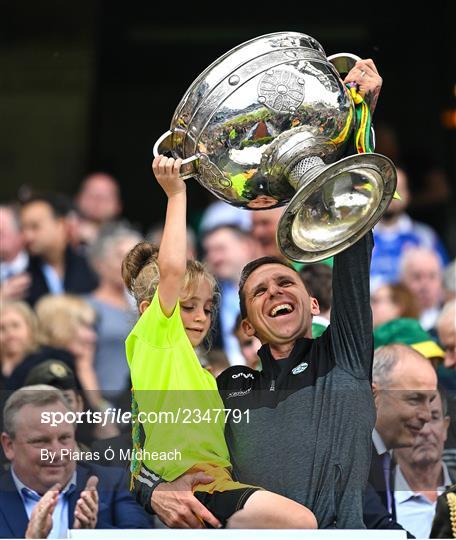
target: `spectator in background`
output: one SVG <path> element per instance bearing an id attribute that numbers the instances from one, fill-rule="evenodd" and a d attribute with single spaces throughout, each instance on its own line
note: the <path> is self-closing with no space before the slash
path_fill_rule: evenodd
<path id="1" fill-rule="evenodd" d="M 430 249 L 419 247 L 406 249 L 400 261 L 400 280 L 412 293 L 416 298 L 420 312 L 419 320 L 424 329 L 431 331 L 434 327 L 444 299 L 442 266 L 438 255 Z"/>
<path id="2" fill-rule="evenodd" d="M 28 265 L 28 256 L 24 248 L 23 238 L 20 229 L 19 217 L 15 207 L 6 205 L 0 205 L 0 300 L 16 300 L 21 299 L 26 295 L 27 288 L 30 284 L 30 278 L 25 272 Z"/>
<path id="3" fill-rule="evenodd" d="M 38 324 L 35 314 L 27 304 L 19 301 L 2 303 L 0 307 L 0 381 L 9 378 L 15 369 L 24 359 L 29 354 L 38 349 Z"/>
<path id="4" fill-rule="evenodd" d="M 202 242 L 206 261 L 209 269 L 220 283 L 221 298 L 214 342 L 214 347 L 224 350 L 228 357 L 231 365 L 243 364 L 244 360 L 239 348 L 237 341 L 232 332 L 239 312 L 238 285 L 242 269 L 254 257 L 254 247 L 250 236 L 238 227 L 222 225 L 205 233 Z"/>
<path id="5" fill-rule="evenodd" d="M 253 369 L 260 369 L 261 366 L 259 357 L 257 353 L 261 346 L 260 340 L 255 336 L 249 336 L 245 331 L 242 325 L 242 317 L 240 313 L 237 317 L 233 333 L 238 341 L 241 352 L 245 360 L 245 365 Z"/>
<path id="6" fill-rule="evenodd" d="M 40 297 L 49 293 L 56 294 L 67 292 L 79 294 L 91 292 L 98 284 L 97 276 L 89 266 L 85 258 L 72 248 L 69 241 L 68 225 L 66 219 L 71 206 L 65 198 L 58 195 L 34 196 L 22 204 L 20 218 L 26 247 L 30 257 L 29 264 L 27 270 L 31 278 L 31 282 L 26 299 L 31 305 L 35 304 Z"/>
<path id="7" fill-rule="evenodd" d="M 433 365 L 436 366 L 437 362 L 441 362 L 444 356 L 444 352 L 429 333 L 423 329 L 419 322 L 415 319 L 407 318 L 400 318 L 391 320 L 381 325 L 377 326 L 374 330 L 374 348 L 377 349 L 386 345 L 399 344 L 408 345 L 425 357 L 430 360 L 434 360 Z"/>
<path id="8" fill-rule="evenodd" d="M 445 304 L 439 317 L 436 326 L 440 342 L 445 351 L 444 366 L 449 369 L 456 370 L 456 300 L 451 300 Z"/>
<path id="9" fill-rule="evenodd" d="M 427 358 L 437 370 L 437 376 L 439 383 L 442 387 L 452 389 L 451 382 L 454 382 L 454 377 L 448 376 L 443 369 L 442 362 L 445 353 L 430 334 L 424 330 L 416 319 L 401 318 L 389 321 L 382 325 L 377 326 L 374 330 L 374 345 L 375 349 L 394 344 L 403 344 L 409 346 Z M 454 391 L 448 394 L 447 406 L 450 415 L 455 421 L 451 423 L 445 447 L 444 459 L 449 466 L 456 468 L 456 401 L 454 397 Z"/>
<path id="10" fill-rule="evenodd" d="M 315 263 L 304 266 L 299 272 L 301 277 L 310 295 L 318 301 L 320 311 L 320 315 L 314 315 L 312 319 L 312 337 L 317 338 L 325 331 L 330 322 L 330 315 L 332 299 L 332 269 L 329 265 L 322 263 Z"/>
<path id="11" fill-rule="evenodd" d="M 394 473 L 394 493 L 396 508 L 397 521 L 418 538 L 429 538 L 435 512 L 437 497 L 444 492 L 447 487 L 456 482 L 456 471 L 449 469 L 442 459 L 444 446 L 447 436 L 450 418 L 447 414 L 446 397 L 440 391 L 431 405 L 431 418 L 420 431 L 412 447 L 396 449 L 393 453 L 397 463 Z"/>
<path id="12" fill-rule="evenodd" d="M 67 351 L 51 347 L 40 345 L 37 317 L 28 304 L 19 301 L 7 302 L 0 304 L 0 411 L 2 411 L 5 401 L 10 393 L 24 385 L 25 378 L 32 367 L 50 358 L 60 359 L 72 365 L 73 361 L 71 354 Z M 4 464 L 6 461 L 0 448 L 0 463 Z M 0 432 L 2 427 L 3 419 L 0 415 Z"/>
<path id="13" fill-rule="evenodd" d="M 223 201 L 217 199 L 206 208 L 201 219 L 199 230 L 200 235 L 204 236 L 205 233 L 222 225 L 229 225 L 237 227 L 246 232 L 250 231 L 252 227 L 252 212 L 247 212 L 244 210 L 233 206 Z"/>
<path id="14" fill-rule="evenodd" d="M 278 223 L 285 208 L 281 208 L 277 208 L 252 212 L 252 236 L 259 243 L 260 251 L 257 257 L 268 256 L 274 256 L 284 258 L 277 245 L 276 234 Z"/>
<path id="15" fill-rule="evenodd" d="M 414 296 L 406 286 L 400 283 L 394 284 L 387 284 L 379 286 L 371 295 L 371 305 L 373 317 L 373 322 L 374 328 L 395 319 L 403 318 L 418 319 L 420 313 L 417 302 Z"/>
<path id="16" fill-rule="evenodd" d="M 406 212 L 410 199 L 407 174 L 403 169 L 397 167 L 397 190 L 400 195 L 401 199 L 392 200 L 388 208 L 374 229 L 374 236 L 375 244 L 372 261 L 371 272 L 371 280 L 373 289 L 384 283 L 393 283 L 399 280 L 399 262 L 406 249 L 411 246 L 422 247 L 435 252 L 438 256 L 442 267 L 447 264 L 449 260 L 444 246 L 433 230 L 425 224 L 413 221 Z"/>
<path id="17" fill-rule="evenodd" d="M 29 305 L 23 302 L 17 301 L 6 301 L 0 303 L 0 411 L 3 411 L 3 407 L 8 395 L 8 390 L 11 389 L 15 379 L 15 374 L 24 360 L 32 355 L 39 356 L 38 349 L 38 325 L 36 317 Z M 0 447 L 0 465 L 4 466 L 6 460 Z M 0 433 L 3 425 L 3 420 L 0 414 Z"/>
<path id="18" fill-rule="evenodd" d="M 405 345 L 394 344 L 381 347 L 375 351 L 372 376 L 372 386 L 377 414 L 376 424 L 372 434 L 373 445 L 371 466 L 364 507 L 364 519 L 368 528 L 392 529 L 401 528 L 397 524 L 391 461 L 392 459 L 391 450 L 397 448 L 413 447 L 420 431 L 431 418 L 431 405 L 437 393 L 437 377 L 435 371 L 428 360 L 415 350 Z M 384 520 L 378 520 L 379 500 L 380 499 L 384 514 Z"/>
<path id="19" fill-rule="evenodd" d="M 100 172 L 96 172 L 91 174 L 84 179 L 77 194 L 75 199 L 77 208 L 81 216 L 80 233 L 82 243 L 89 245 L 94 242 L 102 225 L 118 219 L 122 212 L 122 204 L 119 185 L 116 179 L 106 173 Z"/>
<path id="20" fill-rule="evenodd" d="M 28 304 L 19 301 L 2 303 L 0 309 L 0 362 L 1 366 L 0 379 L 0 388 L 4 387 L 7 390 L 15 390 L 24 385 L 25 378 L 32 367 L 50 358 L 61 360 L 73 367 L 73 358 L 70 352 L 62 349 L 46 345 L 41 342 L 37 317 Z"/>
<path id="21" fill-rule="evenodd" d="M 94 408 L 101 408 L 102 400 L 94 367 L 94 357 L 97 337 L 94 328 L 96 315 L 94 309 L 85 301 L 81 298 L 73 295 L 63 294 L 64 295 L 45 296 L 37 304 L 36 309 L 40 330 L 40 342 L 51 347 L 64 349 L 72 355 L 73 362 L 70 363 L 85 393 L 85 397 Z"/>
<path id="22" fill-rule="evenodd" d="M 404 318 L 400 318 L 391 320 L 382 325 L 377 326 L 374 330 L 374 347 L 377 348 L 393 344 L 401 344 L 408 345 L 428 359 L 437 370 L 438 383 L 446 387 L 445 381 L 442 375 L 442 361 L 444 357 L 444 352 L 431 335 L 422 328 L 420 324 L 416 319 Z M 456 423 L 452 423 L 450 427 L 449 437 L 447 443 L 449 448 L 448 453 L 448 460 L 456 460 L 456 451 L 454 450 L 456 442 L 456 434 L 455 427 Z M 453 417 L 456 410 L 456 405 L 451 397 L 449 401 L 449 408 Z"/>
<path id="23" fill-rule="evenodd" d="M 191 228 L 187 227 L 187 260 L 195 260 L 197 253 L 197 247 L 196 236 Z M 151 243 L 159 247 L 160 245 L 163 233 L 163 225 L 161 224 L 152 228 L 146 235 L 146 241 Z"/>
<path id="24" fill-rule="evenodd" d="M 55 426 L 42 421 L 42 413 L 61 413 L 63 417 L 67 412 L 72 412 L 65 398 L 58 389 L 44 385 L 21 388 L 9 397 L 4 410 L 4 430 L 1 436 L 1 442 L 6 455 L 11 463 L 11 469 L 0 478 L 0 537 L 5 538 L 66 538 L 69 529 L 122 528 L 149 528 L 149 520 L 125 488 L 125 472 L 119 469 L 105 468 L 92 463 L 77 461 L 70 455 L 62 455 L 61 450 L 66 449 L 70 454 L 76 451 L 74 424 L 64 421 Z M 57 452 L 54 461 L 41 455 L 42 448 Z"/>
<path id="25" fill-rule="evenodd" d="M 97 315 L 96 320 L 97 345 L 95 356 L 95 369 L 101 392 L 104 398 L 110 401 L 115 401 L 131 387 L 128 365 L 125 354 L 125 340 L 130 331 L 135 315 L 121 276 L 121 267 L 122 261 L 126 255 L 142 238 L 137 232 L 121 223 L 113 223 L 104 226 L 88 251 L 90 261 L 100 277 L 100 283 L 97 289 L 85 298 L 94 309 Z"/>

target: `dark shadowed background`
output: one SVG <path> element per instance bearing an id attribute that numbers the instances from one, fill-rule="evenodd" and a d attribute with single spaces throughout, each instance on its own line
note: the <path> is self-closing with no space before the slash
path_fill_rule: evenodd
<path id="1" fill-rule="evenodd" d="M 163 218 L 165 201 L 149 177 L 153 142 L 168 128 L 172 114 L 188 86 L 218 56 L 242 42 L 262 34 L 284 30 L 300 31 L 311 35 L 323 45 L 327 54 L 349 52 L 374 59 L 385 81 L 375 117 L 379 150 L 406 165 L 411 175 L 412 190 L 420 191 L 432 172 L 443 174 L 451 186 L 455 176 L 454 144 L 455 122 L 454 33 L 450 2 L 434 2 L 425 9 L 401 7 L 401 2 L 352 3 L 310 2 L 277 3 L 273 8 L 261 3 L 194 3 L 182 8 L 171 2 L 116 2 L 104 0 L 76 0 L 2 1 L 0 14 L 0 200 L 15 199 L 21 186 L 74 193 L 86 172 L 103 169 L 111 173 L 121 181 L 126 217 L 146 227 Z M 444 238 L 452 255 L 456 255 L 453 187 L 450 199 L 411 209 L 414 216 L 433 225 Z M 196 214 L 209 202 L 209 194 L 194 181 L 189 181 L 191 209 Z M 391 135 L 397 144 L 390 148 Z"/>

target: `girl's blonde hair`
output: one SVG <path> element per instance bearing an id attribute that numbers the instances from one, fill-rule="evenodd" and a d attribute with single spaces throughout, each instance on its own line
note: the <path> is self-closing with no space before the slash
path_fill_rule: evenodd
<path id="1" fill-rule="evenodd" d="M 148 242 L 140 242 L 127 254 L 122 263 L 122 276 L 125 284 L 128 290 L 134 297 L 138 308 L 143 301 L 151 302 L 159 284 L 158 247 Z M 202 280 L 206 280 L 211 288 L 213 296 L 213 305 L 211 323 L 211 331 L 215 322 L 216 311 L 219 303 L 220 295 L 217 282 L 215 278 L 207 269 L 205 265 L 197 261 L 191 260 L 187 260 L 186 272 L 184 279 L 183 292 L 180 302 L 192 296 L 193 292 Z"/>
<path id="2" fill-rule="evenodd" d="M 35 308 L 39 323 L 40 341 L 43 344 L 59 348 L 66 348 L 75 337 L 78 324 L 93 325 L 96 319 L 96 313 L 92 306 L 81 298 L 77 296 L 69 294 L 61 294 L 59 295 L 46 295 L 38 301 Z"/>
<path id="3" fill-rule="evenodd" d="M 39 340 L 38 321 L 36 315 L 30 306 L 26 303 L 22 301 L 5 301 L 0 303 L 0 320 L 7 311 L 14 311 L 22 317 L 29 329 L 30 336 L 30 340 L 26 348 L 25 352 L 32 352 L 38 348 Z"/>

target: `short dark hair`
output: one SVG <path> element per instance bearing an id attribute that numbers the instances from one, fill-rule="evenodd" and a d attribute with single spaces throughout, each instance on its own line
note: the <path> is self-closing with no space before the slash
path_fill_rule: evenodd
<path id="1" fill-rule="evenodd" d="M 57 193 L 46 193 L 44 194 L 36 194 L 32 195 L 21 202 L 21 209 L 22 209 L 33 203 L 43 203 L 49 206 L 55 218 L 66 218 L 74 208 L 74 206 L 70 198 L 65 195 Z"/>
<path id="2" fill-rule="evenodd" d="M 265 256 L 254 260 L 248 263 L 242 270 L 240 279 L 239 284 L 239 292 L 240 312 L 243 320 L 247 316 L 246 309 L 245 297 L 244 292 L 244 287 L 247 280 L 254 271 L 260 267 L 264 265 L 271 264 L 279 264 L 284 266 L 292 270 L 298 274 L 291 264 L 287 262 L 279 257 L 273 256 Z"/>
<path id="3" fill-rule="evenodd" d="M 311 295 L 317 299 L 322 312 L 326 312 L 331 308 L 332 298 L 332 271 L 331 267 L 323 263 L 315 263 L 304 266 L 299 272 L 302 279 L 307 289 Z"/>

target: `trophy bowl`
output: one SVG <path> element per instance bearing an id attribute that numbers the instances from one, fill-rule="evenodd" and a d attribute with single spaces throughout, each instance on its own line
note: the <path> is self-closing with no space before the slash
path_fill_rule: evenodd
<path id="1" fill-rule="evenodd" d="M 192 177 L 217 197 L 236 207 L 253 210 L 259 210 L 288 205 L 279 225 L 278 244 L 285 256 L 293 260 L 317 261 L 344 249 L 374 225 L 380 218 L 394 194 L 396 179 L 395 166 L 386 158 L 377 154 L 362 154 L 350 157 L 343 167 L 335 166 L 346 153 L 355 127 L 355 105 L 335 66 L 326 56 L 322 46 L 312 37 L 298 32 L 279 32 L 258 37 L 236 47 L 212 63 L 191 85 L 175 110 L 169 130 L 161 136 L 154 146 L 154 155 L 169 153 L 175 158 L 182 158 L 181 178 Z"/>

